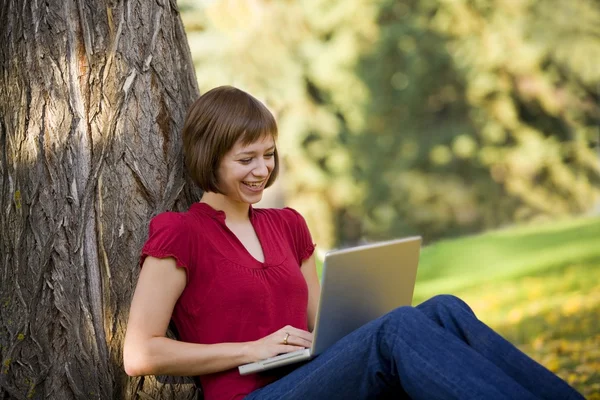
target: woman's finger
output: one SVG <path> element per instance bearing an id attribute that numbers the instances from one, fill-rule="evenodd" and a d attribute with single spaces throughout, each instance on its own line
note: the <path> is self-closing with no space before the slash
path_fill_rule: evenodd
<path id="1" fill-rule="evenodd" d="M 292 336 L 292 340 L 291 343 L 289 339 L 288 338 L 288 343 L 307 348 L 312 346 L 312 341 L 305 339 L 300 337 Z"/>
<path id="2" fill-rule="evenodd" d="M 312 335 L 304 335 L 306 334 L 299 335 L 289 332 L 281 332 L 284 333 L 283 337 L 280 342 L 285 345 L 288 344 L 292 344 L 301 346 L 306 347 L 310 347 L 312 344 Z"/>
<path id="3" fill-rule="evenodd" d="M 314 335 L 310 332 L 306 331 L 290 326 L 286 326 L 278 331 L 279 332 L 283 332 L 284 336 L 287 332 L 288 333 L 297 337 L 299 337 L 312 342 L 313 336 Z"/>
<path id="4" fill-rule="evenodd" d="M 304 348 L 311 347 L 312 345 L 312 340 L 308 340 L 302 337 L 297 336 L 286 333 L 282 339 L 280 339 L 274 338 L 276 339 L 278 344 L 300 346 Z"/>
<path id="5" fill-rule="evenodd" d="M 300 350 L 304 350 L 306 348 L 305 347 L 293 345 L 279 345 L 277 349 L 277 353 L 279 354 L 288 353 Z"/>

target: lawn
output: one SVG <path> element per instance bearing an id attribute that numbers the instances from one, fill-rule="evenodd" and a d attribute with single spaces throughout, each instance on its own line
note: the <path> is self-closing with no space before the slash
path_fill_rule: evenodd
<path id="1" fill-rule="evenodd" d="M 466 300 L 482 320 L 498 331 L 525 352 L 570 383 L 589 399 L 600 399 L 600 245 L 600 218 L 587 218 L 497 231 L 475 236 L 440 242 L 423 248 L 415 293 L 415 304 L 438 293 L 452 293 Z"/>
<path id="2" fill-rule="evenodd" d="M 414 305 L 436 294 L 447 293 L 455 294 L 468 302 L 480 318 L 532 357 L 566 380 L 588 399 L 600 399 L 600 218 L 585 218 L 565 221 L 511 228 L 463 238 L 448 240 L 425 246 L 422 250 L 414 299 Z"/>

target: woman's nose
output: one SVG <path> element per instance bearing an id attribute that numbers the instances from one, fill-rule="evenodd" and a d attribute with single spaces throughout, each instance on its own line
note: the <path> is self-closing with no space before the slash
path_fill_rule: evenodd
<path id="1" fill-rule="evenodd" d="M 264 176 L 268 175 L 269 171 L 269 169 L 267 165 L 267 161 L 263 159 L 259 159 L 258 164 L 254 170 L 253 171 L 254 175 L 259 176 Z"/>

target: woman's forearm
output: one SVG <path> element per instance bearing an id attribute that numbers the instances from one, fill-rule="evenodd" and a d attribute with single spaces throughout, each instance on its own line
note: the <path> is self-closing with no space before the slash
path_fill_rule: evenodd
<path id="1" fill-rule="evenodd" d="M 137 344 L 133 343 L 126 344 L 124 351 L 124 365 L 126 373 L 131 376 L 152 375 L 194 376 L 218 372 L 233 368 L 243 364 L 255 361 L 250 355 L 251 342 L 240 343 L 198 344 L 182 342 L 164 337 L 154 337 Z"/>

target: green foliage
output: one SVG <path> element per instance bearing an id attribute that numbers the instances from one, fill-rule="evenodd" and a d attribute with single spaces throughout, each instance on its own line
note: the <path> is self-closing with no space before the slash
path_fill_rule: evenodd
<path id="1" fill-rule="evenodd" d="M 423 1 L 311 0 L 274 2 L 237 0 L 199 3 L 187 0 L 181 3 L 201 91 L 222 84 L 234 84 L 264 99 L 279 119 L 286 203 L 305 214 L 317 242 L 325 248 L 340 243 L 420 233 L 428 239 L 478 231 L 521 221 L 584 213 L 599 203 L 600 157 L 597 146 L 600 139 L 600 7 L 590 0 L 551 0 Z"/>
<path id="2" fill-rule="evenodd" d="M 590 209 L 599 200 L 600 160 L 592 147 L 598 140 L 597 126 L 600 121 L 598 67 L 592 73 L 589 62 L 575 63 L 563 54 L 577 53 L 595 57 L 595 66 L 600 62 L 600 41 L 597 34 L 600 18 L 600 9 L 585 1 L 555 3 L 557 7 L 568 9 L 569 15 L 557 13 L 545 3 L 535 1 L 521 2 L 504 1 L 470 2 L 463 1 L 391 2 L 382 5 L 379 17 L 381 38 L 376 49 L 361 61 L 359 72 L 371 90 L 373 100 L 369 106 L 367 129 L 349 149 L 361 161 L 356 180 L 369 182 L 365 203 L 367 233 L 372 236 L 393 236 L 408 232 L 419 232 L 431 237 L 454 235 L 536 218 L 580 213 Z M 560 14 L 562 24 L 556 25 L 554 16 Z M 581 18 L 589 23 L 586 29 L 580 25 Z M 570 37 L 568 48 L 564 39 L 567 33 Z"/>

